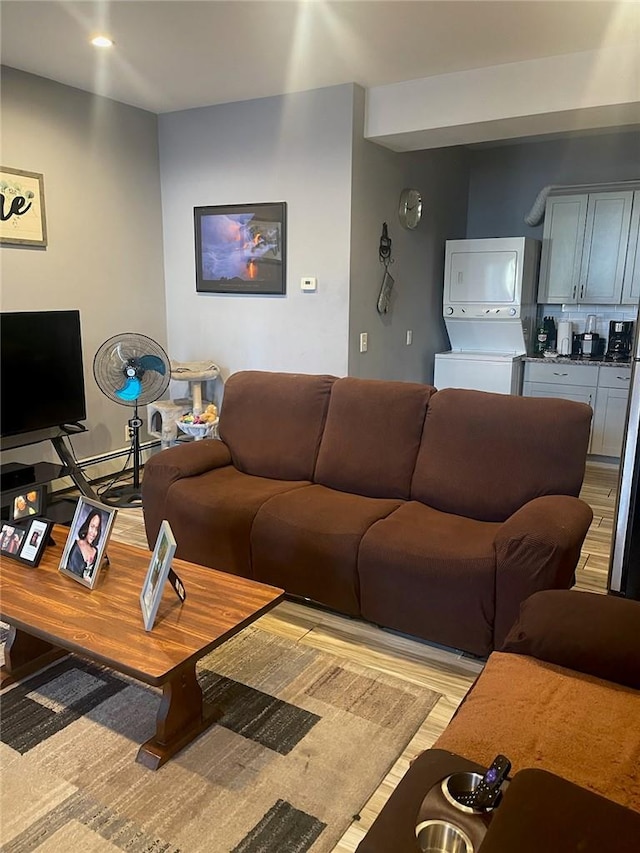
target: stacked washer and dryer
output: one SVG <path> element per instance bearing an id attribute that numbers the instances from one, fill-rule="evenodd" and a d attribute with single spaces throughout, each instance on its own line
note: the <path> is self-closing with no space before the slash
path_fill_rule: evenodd
<path id="1" fill-rule="evenodd" d="M 443 305 L 443 314 L 451 349 L 435 355 L 434 384 L 436 388 L 466 388 L 508 394 L 521 394 L 523 365 L 522 357 L 531 351 L 536 319 L 536 295 L 540 248 L 540 241 L 523 237 L 484 239 L 452 240 L 446 242 Z"/>

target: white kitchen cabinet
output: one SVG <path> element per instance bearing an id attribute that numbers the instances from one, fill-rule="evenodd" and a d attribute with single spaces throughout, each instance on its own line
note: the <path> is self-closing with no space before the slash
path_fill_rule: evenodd
<path id="1" fill-rule="evenodd" d="M 602 366 L 585 364 L 526 362 L 524 370 L 523 395 L 535 397 L 553 397 L 573 400 L 591 405 L 594 410 L 589 453 L 606 456 L 619 457 L 621 453 L 631 373 L 631 368 L 623 365 Z"/>
<path id="2" fill-rule="evenodd" d="M 576 301 L 580 276 L 582 252 L 586 222 L 588 198 L 587 194 L 566 196 L 551 196 L 547 199 L 544 222 L 538 296 L 538 303 L 571 303 Z"/>
<path id="3" fill-rule="evenodd" d="M 538 397 L 553 397 L 563 399 L 568 399 L 587 404 L 593 407 L 596 393 L 596 389 L 583 386 L 562 385 L 541 383 L 531 383 L 523 382 L 523 396 Z"/>
<path id="4" fill-rule="evenodd" d="M 538 298 L 539 303 L 562 303 L 619 304 L 622 298 L 623 284 L 629 239 L 634 192 L 630 190 L 618 192 L 602 192 L 548 197 L 546 206 Z"/>
<path id="5" fill-rule="evenodd" d="M 601 367 L 600 369 L 595 403 L 590 452 L 594 454 L 617 457 L 621 455 L 631 375 L 631 368 L 623 367 Z"/>
<path id="6" fill-rule="evenodd" d="M 623 284 L 622 303 L 638 305 L 640 298 L 640 191 L 636 190 L 634 194 L 633 206 Z"/>
<path id="7" fill-rule="evenodd" d="M 595 402 L 598 377 L 598 365 L 534 362 L 526 362 L 524 371 L 523 396 L 538 397 L 552 397 L 572 400 L 594 406 Z"/>

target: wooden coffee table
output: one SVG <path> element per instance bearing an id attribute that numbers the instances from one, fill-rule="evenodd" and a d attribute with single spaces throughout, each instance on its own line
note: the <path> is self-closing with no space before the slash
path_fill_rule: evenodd
<path id="1" fill-rule="evenodd" d="M 57 525 L 52 531 L 56 544 L 47 548 L 38 569 L 5 558 L 0 560 L 0 618 L 12 626 L 5 650 L 5 664 L 0 671 L 0 687 L 29 675 L 70 651 L 163 690 L 157 717 L 155 735 L 139 748 L 136 760 L 154 771 L 193 740 L 217 719 L 216 708 L 205 702 L 196 675 L 196 661 L 274 607 L 285 593 L 280 589 L 177 559 L 172 564 L 184 585 L 188 596 L 182 604 L 167 583 L 152 632 L 144 631 L 139 596 L 152 554 L 148 551 L 111 540 L 107 549 L 111 566 L 102 570 L 96 586 L 92 591 L 57 571 L 69 529 Z"/>

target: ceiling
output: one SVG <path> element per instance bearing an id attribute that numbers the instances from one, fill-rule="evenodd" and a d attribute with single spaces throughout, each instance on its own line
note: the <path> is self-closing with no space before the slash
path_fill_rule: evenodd
<path id="1" fill-rule="evenodd" d="M 640 0 L 622 2 L 522 0 L 408 0 L 353 0 L 349 3 L 324 0 L 138 0 L 65 2 L 58 0 L 0 0 L 1 56 L 3 64 L 158 113 L 355 82 L 367 88 L 481 67 L 621 45 L 640 44 Z M 109 49 L 96 49 L 89 44 L 89 37 L 99 32 L 108 33 L 116 43 Z"/>

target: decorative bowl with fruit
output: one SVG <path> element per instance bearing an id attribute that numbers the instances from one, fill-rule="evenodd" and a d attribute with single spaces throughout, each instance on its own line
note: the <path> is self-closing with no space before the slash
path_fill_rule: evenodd
<path id="1" fill-rule="evenodd" d="M 209 437 L 213 432 L 218 423 L 218 418 L 217 409 L 214 404 L 210 404 L 205 411 L 199 414 L 195 414 L 192 412 L 187 413 L 176 421 L 177 425 L 182 432 L 193 437 L 197 440 Z"/>

